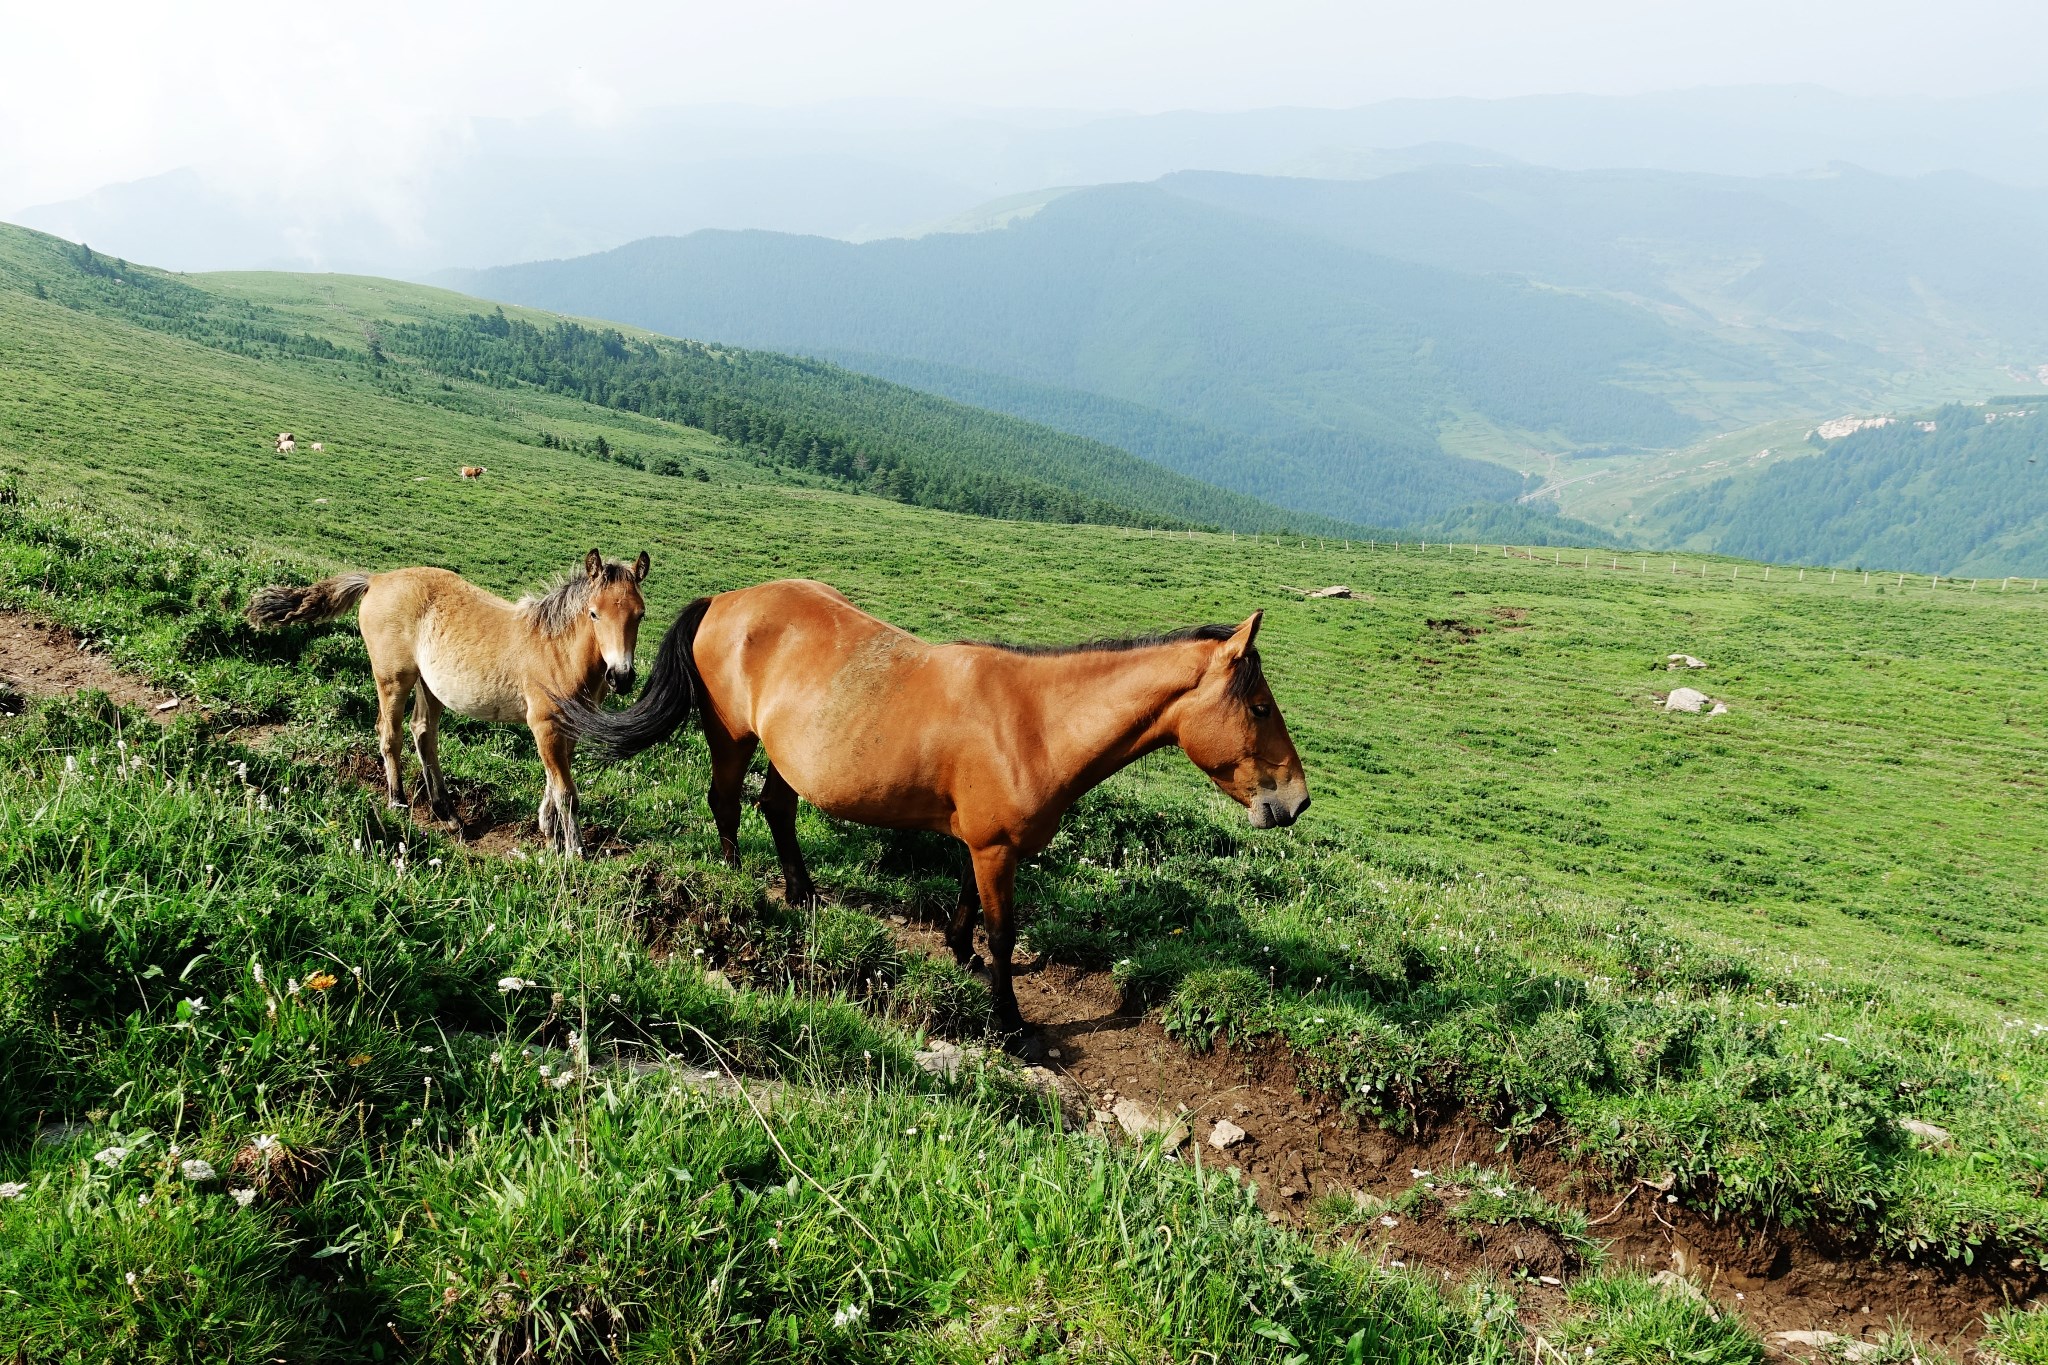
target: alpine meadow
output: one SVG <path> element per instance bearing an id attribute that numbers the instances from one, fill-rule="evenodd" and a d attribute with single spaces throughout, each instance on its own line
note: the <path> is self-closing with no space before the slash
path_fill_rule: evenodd
<path id="1" fill-rule="evenodd" d="M 1768 1352 L 1881 1361 L 2048 1361 L 2048 688 L 2040 582 L 1913 556 L 1882 523 L 1943 465 L 1967 465 L 1971 508 L 2019 474 L 2040 420 L 1943 407 L 1931 432 L 1897 422 L 1670 505 L 1673 545 L 1739 523 L 1757 560 L 1652 549 L 1515 503 L 1516 473 L 1436 449 L 1436 391 L 1360 417 L 1398 478 L 1317 500 L 1306 463 L 1223 487 L 1142 457 L 1166 419 L 986 365 L 834 338 L 849 366 L 679 338 L 362 275 L 162 272 L 27 229 L 0 227 L 0 1359 L 42 1361 L 1763 1362 Z M 823 895 L 793 904 L 767 823 L 749 808 L 728 866 L 705 804 L 712 758 L 695 724 L 632 760 L 577 755 L 585 860 L 552 853 L 532 818 L 546 780 L 525 727 L 448 717 L 439 744 L 457 819 L 385 806 L 369 660 L 353 620 L 258 633 L 243 613 L 258 588 L 432 564 L 510 598 L 542 589 L 591 551 L 649 560 L 641 657 L 692 599 L 780 578 L 816 578 L 919 638 L 1053 647 L 1247 619 L 1315 800 L 1294 826 L 1263 830 L 1171 746 L 1093 787 L 1016 879 L 1025 1013 L 1048 1048 L 1028 1067 L 993 1029 L 987 976 L 939 947 L 961 892 L 958 845 L 800 811 L 796 827 Z M 1613 305 L 1499 280 L 1454 297 L 1523 310 L 1483 413 L 1691 442 L 1697 421 L 1657 395 L 1610 382 L 1623 355 L 1669 337 Z M 1829 551 L 1802 565 L 1771 519 L 1793 500 L 1828 507 Z M 1146 189 L 1068 205 L 1207 222 L 1190 197 Z M 1546 359 L 1577 407 L 1513 370 L 1560 320 L 1574 330 Z M 1967 507 L 1913 545 L 1980 543 Z M 1186 427 L 1229 451 L 1223 397 Z M 1440 304 L 1449 286 L 1417 269 L 1402 287 Z"/>

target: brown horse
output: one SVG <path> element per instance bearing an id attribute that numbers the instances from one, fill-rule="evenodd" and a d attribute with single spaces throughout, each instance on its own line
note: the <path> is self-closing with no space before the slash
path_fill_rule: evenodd
<path id="1" fill-rule="evenodd" d="M 694 601 L 664 637 L 643 698 L 619 713 L 569 705 L 569 723 L 613 754 L 629 755 L 657 743 L 697 710 L 709 743 L 712 771 L 710 802 L 725 859 L 736 863 L 742 779 L 756 745 L 766 745 L 771 761 L 760 800 L 793 902 L 815 895 L 794 832 L 799 795 L 829 814 L 868 825 L 944 832 L 964 842 L 971 857 L 948 940 L 962 966 L 971 962 L 974 911 L 985 913 L 997 1025 L 1008 1034 L 1024 1031 L 1011 980 L 1015 870 L 1053 838 L 1062 815 L 1080 795 L 1144 754 L 1176 744 L 1262 828 L 1291 824 L 1310 805 L 1302 765 L 1262 672 L 1254 643 L 1262 612 L 1235 627 L 1210 625 L 1166 635 L 1053 648 L 967 643 L 934 646 L 865 613 L 824 583 L 792 579 Z"/>
<path id="2" fill-rule="evenodd" d="M 478 720 L 523 721 L 531 728 L 548 778 L 538 815 L 544 837 L 559 838 L 565 855 L 582 856 L 571 767 L 576 735 L 557 716 L 557 698 L 579 698 L 594 706 L 610 687 L 629 691 L 649 558 L 644 550 L 633 565 L 607 561 L 593 548 L 579 571 L 566 575 L 544 595 L 508 603 L 446 570 L 427 567 L 341 575 L 307 587 L 269 586 L 252 595 L 246 617 L 261 630 L 332 619 L 361 604 L 359 619 L 379 695 L 378 731 L 390 806 L 404 808 L 400 730 L 407 694 L 414 694 L 411 729 L 422 771 L 425 796 L 436 817 L 454 819 L 438 760 L 438 726 L 444 707 Z"/>

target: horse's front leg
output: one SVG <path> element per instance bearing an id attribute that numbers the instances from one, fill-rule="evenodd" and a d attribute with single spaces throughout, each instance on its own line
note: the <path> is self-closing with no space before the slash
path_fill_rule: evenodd
<path id="1" fill-rule="evenodd" d="M 1013 846 L 994 845 L 973 850 L 973 863 L 990 949 L 990 982 L 995 1026 L 1010 1048 L 1028 1060 L 1043 1055 L 1043 1043 L 1028 1030 L 1017 1003 L 1012 982 L 1012 959 L 1016 937 L 1014 892 L 1018 855 Z"/>
<path id="2" fill-rule="evenodd" d="M 575 744 L 568 732 L 550 714 L 529 720 L 547 777 L 547 787 L 540 806 L 539 820 L 543 836 L 553 840 L 558 833 L 564 856 L 581 859 L 583 851 L 576 811 L 576 791 L 571 770 Z"/>
<path id="3" fill-rule="evenodd" d="M 422 679 L 415 687 L 411 727 L 415 750 L 421 766 L 424 791 L 431 812 L 436 818 L 455 822 L 455 809 L 448 795 L 438 756 L 438 728 L 444 708 Z"/>

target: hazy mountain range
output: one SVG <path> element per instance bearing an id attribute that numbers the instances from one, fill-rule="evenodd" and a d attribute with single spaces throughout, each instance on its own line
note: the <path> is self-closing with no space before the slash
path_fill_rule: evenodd
<path id="1" fill-rule="evenodd" d="M 1183 172 L 1155 182 L 1016 196 L 962 222 L 982 229 L 856 244 L 786 234 L 709 232 L 648 240 L 578 259 L 447 274 L 444 281 L 472 293 L 689 336 L 801 352 L 1124 447 L 1178 471 L 1294 508 L 1375 524 L 1415 522 L 1467 502 L 1515 497 L 1526 472 L 1557 451 L 1666 448 L 1766 418 L 1962 398 L 2034 383 L 2048 352 L 2048 194 L 1956 173 L 1901 179 L 1845 167 L 1799 177 L 1731 177 L 1660 171 L 1567 171 L 1497 162 L 1407 169 L 1361 182 Z"/>
<path id="2" fill-rule="evenodd" d="M 261 267 L 356 270 L 401 275 L 585 253 L 650 235 L 749 227 L 860 239 L 920 232 L 989 200 L 1055 186 L 1151 180 L 1184 169 L 1352 179 L 1413 166 L 1416 157 L 1383 149 L 1459 143 L 1480 157 L 1575 169 L 1629 167 L 1741 175 L 1789 174 L 1840 161 L 1895 175 L 1957 170 L 2015 185 L 2048 186 L 2048 90 L 1949 99 L 1844 95 L 1817 87 L 1725 88 L 1621 97 L 1571 95 L 1390 101 L 1356 108 L 1112 115 L 1075 111 L 971 110 L 886 101 L 789 111 L 723 107 L 644 112 L 597 125 L 569 117 L 472 121 L 462 136 L 412 163 L 390 166 L 372 185 L 319 166 L 188 168 L 60 203 L 18 208 L 7 217 L 123 255 L 188 270 Z M 1423 150 L 1422 160 L 1466 160 L 1441 148 Z"/>

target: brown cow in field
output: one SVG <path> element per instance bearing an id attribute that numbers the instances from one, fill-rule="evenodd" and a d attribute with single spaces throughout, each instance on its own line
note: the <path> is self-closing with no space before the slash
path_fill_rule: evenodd
<path id="1" fill-rule="evenodd" d="M 276 439 L 275 447 L 276 452 L 282 454 L 292 453 L 297 449 L 294 435 L 289 432 L 280 432 Z"/>
<path id="2" fill-rule="evenodd" d="M 461 477 L 466 480 L 473 480 L 481 478 L 487 471 L 485 467 L 463 465 L 459 471 Z"/>

